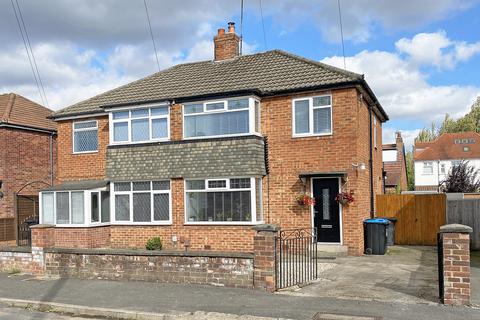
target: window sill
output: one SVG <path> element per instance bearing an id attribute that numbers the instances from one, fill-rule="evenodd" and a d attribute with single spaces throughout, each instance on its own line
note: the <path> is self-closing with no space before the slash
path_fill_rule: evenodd
<path id="1" fill-rule="evenodd" d="M 300 138 L 317 137 L 322 137 L 333 136 L 333 132 L 329 133 L 319 134 L 296 134 L 292 135 L 292 138 Z"/>
<path id="2" fill-rule="evenodd" d="M 262 134 L 255 132 L 251 133 L 234 134 L 226 135 L 219 135 L 209 136 L 189 137 L 184 137 L 183 140 L 187 140 L 185 141 L 192 140 L 210 139 L 221 138 L 237 137 L 252 136 L 256 136 L 263 137 Z"/>
<path id="3" fill-rule="evenodd" d="M 89 151 L 79 152 L 72 152 L 72 155 L 77 155 L 90 154 L 94 154 L 100 152 L 97 150 L 93 151 Z"/>
<path id="4" fill-rule="evenodd" d="M 166 142 L 171 141 L 170 138 L 170 137 L 166 138 L 159 139 L 144 141 L 126 142 L 112 142 L 107 146 L 118 146 L 131 145 L 148 144 L 160 142 Z"/>
<path id="5" fill-rule="evenodd" d="M 203 222 L 184 222 L 184 225 L 187 226 L 191 225 L 192 226 L 252 226 L 260 224 L 263 224 L 263 222 L 237 222 L 231 221 L 233 222 L 210 222 L 207 221 Z"/>

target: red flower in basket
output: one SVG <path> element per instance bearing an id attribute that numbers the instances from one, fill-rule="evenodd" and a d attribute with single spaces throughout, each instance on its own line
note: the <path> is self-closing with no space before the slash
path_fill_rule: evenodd
<path id="1" fill-rule="evenodd" d="M 347 192 L 341 192 L 336 196 L 335 200 L 339 203 L 343 205 L 347 205 L 347 206 L 355 200 L 352 194 Z"/>
<path id="2" fill-rule="evenodd" d="M 314 205 L 315 203 L 315 198 L 312 197 L 306 194 L 301 194 L 297 196 L 296 195 L 296 200 L 299 205 L 305 206 Z"/>

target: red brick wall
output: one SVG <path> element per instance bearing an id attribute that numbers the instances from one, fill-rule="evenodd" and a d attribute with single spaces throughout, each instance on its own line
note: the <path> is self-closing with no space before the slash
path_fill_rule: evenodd
<path id="1" fill-rule="evenodd" d="M 40 181 L 44 182 L 35 183 L 23 189 L 21 194 L 26 195 L 37 195 L 40 190 L 46 187 L 46 183 L 50 184 L 51 178 L 50 151 L 50 134 L 16 129 L 0 128 L 0 179 L 4 182 L 1 190 L 4 194 L 4 198 L 0 202 L 0 218 L 14 217 L 14 193 L 18 191 L 29 182 Z M 55 170 L 56 148 L 56 137 L 53 140 L 53 148 L 54 172 Z"/>
<path id="2" fill-rule="evenodd" d="M 81 119 L 81 121 L 96 119 L 98 120 L 98 129 L 99 133 L 98 138 L 98 152 L 79 154 L 73 154 L 73 146 L 72 148 L 73 138 L 72 131 L 73 125 L 73 121 L 60 121 L 58 124 L 58 142 L 59 146 L 58 155 L 58 167 L 57 182 L 76 180 L 92 180 L 105 178 L 106 150 L 109 143 L 108 115 L 102 117 Z"/>
<path id="3" fill-rule="evenodd" d="M 73 248 L 106 248 L 110 246 L 110 226 L 103 226 L 101 227 L 77 228 L 55 228 L 55 232 L 54 236 L 55 242 L 54 247 Z"/>

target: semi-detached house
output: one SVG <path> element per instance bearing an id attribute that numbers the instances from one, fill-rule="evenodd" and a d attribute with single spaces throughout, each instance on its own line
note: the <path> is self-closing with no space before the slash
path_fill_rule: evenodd
<path id="1" fill-rule="evenodd" d="M 239 39 L 231 23 L 228 30 L 220 29 L 214 39 L 214 60 L 180 64 L 58 111 L 52 116 L 58 124 L 58 166 L 57 185 L 41 192 L 41 223 L 55 225 L 55 247 L 102 247 L 123 248 L 144 247 L 149 237 L 160 236 L 166 249 L 249 251 L 253 249 L 253 225 L 267 223 L 279 225 L 282 229 L 299 228 L 317 228 L 319 242 L 344 246 L 352 254 L 361 254 L 363 250 L 363 220 L 374 214 L 374 195 L 382 191 L 382 125 L 388 118 L 363 76 L 278 50 L 248 55 L 239 55 Z M 340 191 L 353 193 L 355 200 L 351 205 L 342 207 L 334 199 Z M 306 192 L 317 200 L 314 206 L 299 205 L 295 197 Z"/>

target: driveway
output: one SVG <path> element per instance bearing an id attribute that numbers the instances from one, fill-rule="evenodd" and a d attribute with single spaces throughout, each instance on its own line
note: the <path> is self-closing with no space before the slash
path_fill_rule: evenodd
<path id="1" fill-rule="evenodd" d="M 480 251 L 474 251 L 472 252 L 471 253 L 471 291 L 472 289 L 471 296 L 471 301 L 473 305 L 480 307 Z"/>
<path id="2" fill-rule="evenodd" d="M 319 259 L 319 279 L 312 284 L 296 290 L 283 291 L 282 294 L 302 296 L 333 297 L 344 299 L 371 300 L 388 302 L 433 304 L 438 302 L 438 294 L 437 255 L 435 247 L 408 246 L 394 246 L 389 249 L 387 254 L 383 256 L 339 257 L 335 259 Z"/>

